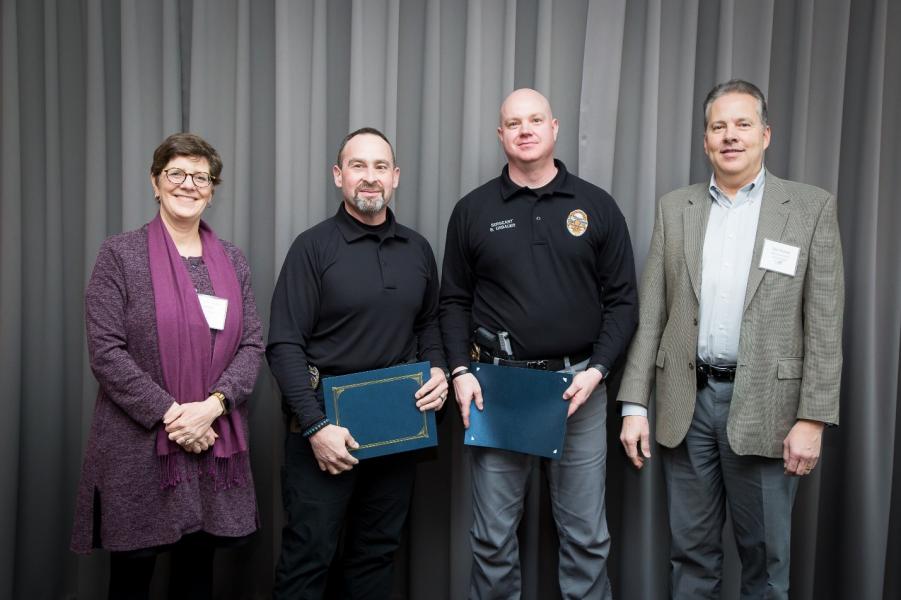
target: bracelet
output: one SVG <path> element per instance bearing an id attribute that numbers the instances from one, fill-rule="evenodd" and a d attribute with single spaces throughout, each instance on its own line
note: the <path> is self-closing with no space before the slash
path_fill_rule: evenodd
<path id="1" fill-rule="evenodd" d="M 217 390 L 211 393 L 211 397 L 212 396 L 216 397 L 219 401 L 223 410 L 222 415 L 228 414 L 230 408 L 230 404 L 226 397 L 222 392 Z"/>
<path id="2" fill-rule="evenodd" d="M 468 367 L 463 367 L 462 369 L 453 373 L 450 378 L 451 380 L 455 379 L 460 376 L 467 374 L 470 374 L 471 372 Z"/>
<path id="3" fill-rule="evenodd" d="M 303 436 L 308 438 L 330 424 L 330 421 L 326 418 L 316 423 L 305 430 L 302 433 Z"/>

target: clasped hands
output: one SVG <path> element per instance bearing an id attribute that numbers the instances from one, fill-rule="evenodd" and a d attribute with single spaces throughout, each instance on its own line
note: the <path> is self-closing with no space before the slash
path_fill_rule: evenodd
<path id="1" fill-rule="evenodd" d="M 223 413 L 222 405 L 216 396 L 210 396 L 205 401 L 180 404 L 174 401 L 163 417 L 164 426 L 170 440 L 175 442 L 187 451 L 199 454 L 211 448 L 218 436 L 211 426 L 214 420 Z"/>
<path id="2" fill-rule="evenodd" d="M 311 446 L 320 469 L 334 475 L 350 470 L 360 461 L 347 450 L 359 448 L 359 444 L 354 439 L 347 428 L 331 424 L 324 427 L 309 437 Z M 443 405 L 448 395 L 448 385 L 443 370 L 439 368 L 431 368 L 429 380 L 423 384 L 415 394 L 416 408 L 422 412 L 429 410 L 439 410 Z"/>

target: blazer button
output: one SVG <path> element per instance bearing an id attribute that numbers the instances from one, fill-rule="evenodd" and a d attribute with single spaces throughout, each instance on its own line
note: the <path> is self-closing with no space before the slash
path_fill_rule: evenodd
<path id="1" fill-rule="evenodd" d="M 693 362 L 692 364 L 691 361 L 688 365 L 688 368 L 691 370 L 695 369 L 694 368 Z"/>
<path id="2" fill-rule="evenodd" d="M 698 325 L 698 321 L 696 317 L 694 320 L 693 318 L 693 323 L 696 327 Z"/>

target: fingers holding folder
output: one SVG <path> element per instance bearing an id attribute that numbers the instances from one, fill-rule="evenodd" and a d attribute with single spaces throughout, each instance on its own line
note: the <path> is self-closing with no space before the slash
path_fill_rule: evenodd
<path id="1" fill-rule="evenodd" d="M 350 470 L 360 461 L 349 453 L 348 448 L 357 448 L 359 445 L 350 434 L 349 430 L 343 427 L 328 424 L 309 438 L 315 456 L 320 469 L 334 475 Z"/>

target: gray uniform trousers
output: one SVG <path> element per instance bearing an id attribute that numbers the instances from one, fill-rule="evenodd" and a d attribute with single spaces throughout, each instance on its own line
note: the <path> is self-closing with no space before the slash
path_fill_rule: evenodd
<path id="1" fill-rule="evenodd" d="M 784 475 L 783 460 L 750 455 L 742 456 L 734 454 L 729 444 L 726 431 L 733 386 L 731 382 L 710 379 L 706 387 L 699 390 L 692 422 L 684 441 L 674 449 L 660 447 L 666 485 L 671 535 L 671 597 L 675 599 L 720 599 L 723 560 L 722 535 L 728 503 L 742 568 L 741 599 L 788 599 L 790 547 L 791 510 L 798 484 L 798 478 Z"/>
<path id="2" fill-rule="evenodd" d="M 607 572 L 610 539 L 605 512 L 606 412 L 606 389 L 603 381 L 585 403 L 568 421 L 563 454 L 559 461 L 496 449 L 472 447 L 472 484 L 474 520 L 471 532 L 473 558 L 469 598 L 481 600 L 492 599 L 515 600 L 521 597 L 521 582 L 517 528 L 523 513 L 524 496 L 535 461 L 541 460 L 546 470 L 552 507 L 560 541 L 559 558 L 559 584 L 563 599 L 595 600 L 612 598 Z"/>

